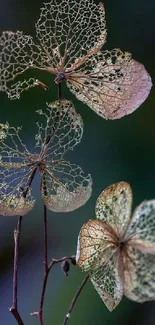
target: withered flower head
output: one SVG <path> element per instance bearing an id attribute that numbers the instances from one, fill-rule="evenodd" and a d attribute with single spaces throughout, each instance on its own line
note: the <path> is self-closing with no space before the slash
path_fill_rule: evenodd
<path id="1" fill-rule="evenodd" d="M 131 113 L 139 107 L 146 99 L 150 91 L 152 84 L 151 79 L 149 75 L 142 64 L 132 59 L 131 54 L 127 52 L 123 53 L 120 49 L 102 51 L 101 49 L 106 41 L 106 27 L 104 6 L 101 2 L 97 5 L 91 0 L 64 0 L 60 1 L 52 0 L 48 3 L 45 3 L 41 9 L 40 17 L 35 25 L 36 29 L 36 42 L 30 35 L 24 35 L 22 31 L 12 32 L 7 31 L 2 33 L 0 40 L 0 90 L 7 92 L 9 98 L 13 99 L 19 98 L 21 92 L 37 85 L 43 85 L 46 90 L 46 85 L 34 78 L 34 73 L 32 70 L 32 77 L 28 80 L 21 80 L 21 76 L 28 70 L 40 69 L 55 75 L 55 82 L 58 83 L 65 81 L 72 93 L 80 100 L 86 104 L 98 114 L 106 119 L 117 119 Z"/>
<path id="2" fill-rule="evenodd" d="M 123 295 L 137 302 L 143 302 L 155 299 L 155 200 L 145 201 L 138 206 L 131 217 L 132 199 L 132 192 L 129 184 L 125 182 L 120 182 L 110 186 L 103 191 L 97 200 L 96 207 L 96 220 L 90 220 L 82 226 L 78 240 L 76 259 L 77 263 L 84 271 L 88 271 L 93 285 L 108 308 L 111 311 L 118 305 Z"/>
<path id="3" fill-rule="evenodd" d="M 22 141 L 19 134 L 20 128 L 10 127 L 8 123 L 4 124 L 0 124 L 0 214 L 8 216 L 17 215 L 23 215 L 27 213 L 33 208 L 35 201 L 32 197 L 31 192 L 31 185 L 34 175 L 38 169 L 41 177 L 41 193 L 45 204 L 49 210 L 57 212 L 65 212 L 72 211 L 85 204 L 91 194 L 92 180 L 89 174 L 86 178 L 81 168 L 76 165 L 64 160 L 64 156 L 67 151 L 73 149 L 81 140 L 83 132 L 83 123 L 80 115 L 76 113 L 72 102 L 66 100 L 62 100 L 49 104 L 45 111 L 39 110 L 38 113 L 43 116 L 45 122 L 40 124 L 37 121 L 38 132 L 35 138 L 36 141 L 34 153 L 30 152 Z"/>

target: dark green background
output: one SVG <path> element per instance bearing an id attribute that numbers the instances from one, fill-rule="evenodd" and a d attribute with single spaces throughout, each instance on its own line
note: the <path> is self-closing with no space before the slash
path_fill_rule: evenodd
<path id="1" fill-rule="evenodd" d="M 73 100 L 77 110 L 82 116 L 84 123 L 84 134 L 81 144 L 67 156 L 71 161 L 79 164 L 87 173 L 91 173 L 93 178 L 93 195 L 85 206 L 72 213 L 64 214 L 48 213 L 49 251 L 49 257 L 59 257 L 75 253 L 78 233 L 83 223 L 94 216 L 95 201 L 102 190 L 109 184 L 122 180 L 129 182 L 133 188 L 134 196 L 134 207 L 143 200 L 155 197 L 155 91 L 153 87 L 149 97 L 146 101 L 136 112 L 131 115 L 116 121 L 105 121 L 87 107 L 73 97 L 64 84 L 63 89 L 63 96 Z M 155 75 L 155 0 L 134 0 L 104 0 L 105 4 L 108 36 L 105 48 L 111 49 L 117 47 L 133 53 L 133 57 L 144 64 L 154 81 Z M 37 179 L 34 186 L 34 194 L 37 198 L 37 204 L 31 213 L 24 217 L 20 251 L 19 298 L 19 309 L 26 325 L 38 325 L 38 320 L 29 316 L 30 312 L 37 310 L 41 288 L 43 273 L 43 205 L 39 193 L 39 179 Z M 130 325 L 151 325 L 155 324 L 155 303 L 151 302 L 141 305 L 124 299 L 114 312 L 110 313 L 103 304 L 92 285 L 88 283 L 76 305 L 68 325 Z M 57 90 L 51 75 L 43 75 L 43 80 L 51 87 L 47 93 L 42 88 L 36 88 L 22 95 L 20 100 L 10 101 L 4 93 L 0 93 L 0 122 L 9 121 L 11 125 L 23 125 L 23 138 L 32 149 L 34 134 L 34 123 L 37 118 L 36 109 L 44 108 L 45 102 L 55 100 L 57 96 Z M 45 325 L 61 325 L 64 315 L 76 289 L 84 277 L 80 270 L 72 267 L 68 278 L 64 276 L 58 265 L 52 270 L 49 280 L 45 303 Z M 0 325 L 15 325 L 16 323 L 12 316 L 8 311 L 12 297 L 13 245 L 13 232 L 17 221 L 17 217 L 1 217 L 0 224 Z M 39 15 L 39 11 L 42 1 L 18 0 L 3 0 L 0 4 L 0 30 L 22 30 L 28 34 L 35 35 L 34 24 Z"/>

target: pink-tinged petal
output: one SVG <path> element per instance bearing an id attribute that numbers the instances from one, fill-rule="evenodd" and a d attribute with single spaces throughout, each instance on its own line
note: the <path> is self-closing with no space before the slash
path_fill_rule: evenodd
<path id="1" fill-rule="evenodd" d="M 117 248 L 115 248 L 111 235 L 110 229 L 106 223 L 101 220 L 90 220 L 83 225 L 80 231 L 78 238 L 77 250 L 76 257 L 76 262 L 79 267 L 83 270 L 89 272 L 90 279 L 96 290 L 107 307 L 111 311 L 118 305 L 122 297 L 123 291 L 123 285 L 120 274 L 120 267 L 121 259 L 118 264 L 118 259 Z"/>
<path id="2" fill-rule="evenodd" d="M 124 53 L 118 49 L 114 49 L 113 51 L 100 52 L 92 57 L 75 73 L 68 75 L 67 85 L 77 98 L 86 104 L 91 108 L 99 115 L 106 119 L 118 119 L 133 112 L 145 101 L 149 94 L 152 84 L 151 78 L 142 64 L 132 59 L 131 54 L 126 52 Z"/>
<path id="3" fill-rule="evenodd" d="M 89 220 L 88 222 L 83 225 L 81 229 L 78 238 L 78 240 L 76 258 L 76 262 L 79 267 L 83 269 L 81 270 L 87 271 L 92 268 L 96 265 L 100 265 L 106 262 L 107 260 L 107 250 L 110 246 L 112 251 L 113 246 L 114 246 L 112 242 L 110 230 L 107 226 L 106 223 L 100 220 Z M 109 249 L 108 251 L 108 258 L 109 256 Z"/>

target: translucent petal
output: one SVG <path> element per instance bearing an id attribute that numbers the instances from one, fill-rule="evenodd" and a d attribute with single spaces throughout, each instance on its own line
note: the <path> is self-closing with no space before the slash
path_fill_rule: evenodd
<path id="1" fill-rule="evenodd" d="M 80 143 L 83 133 L 83 122 L 80 115 L 76 113 L 76 111 L 72 102 L 64 99 L 64 100 L 54 102 L 49 104 L 45 111 L 41 110 L 37 112 L 44 117 L 44 123 L 37 123 L 38 127 L 38 133 L 36 136 L 36 147 L 39 147 L 41 151 L 44 147 L 45 157 L 48 158 L 48 163 L 50 164 L 49 160 L 53 161 L 54 160 L 61 159 L 68 150 L 73 150 L 74 146 Z"/>
<path id="2" fill-rule="evenodd" d="M 12 194 L 12 195 L 9 196 L 0 200 L 0 215 L 5 216 L 14 216 L 18 215 L 18 216 L 22 215 L 22 216 L 26 214 L 33 209 L 35 202 L 35 200 L 33 199 L 26 199 L 22 196 L 18 197 L 17 196 Z M 30 197 L 31 194 L 29 192 L 28 196 Z"/>
<path id="3" fill-rule="evenodd" d="M 110 230 L 106 223 L 100 220 L 90 220 L 82 226 L 78 239 L 76 258 L 77 265 L 83 269 L 84 271 L 88 271 L 89 270 L 97 265 L 99 266 L 104 263 L 105 263 L 105 259 L 107 258 L 107 253 L 106 255 L 105 250 L 106 252 L 108 247 L 113 247 L 113 245 L 111 241 L 111 235 Z"/>
<path id="4" fill-rule="evenodd" d="M 90 278 L 96 290 L 105 304 L 109 310 L 110 311 L 112 311 L 119 303 L 122 298 L 123 292 L 123 284 L 119 274 L 119 267 L 117 257 L 118 256 L 114 254 L 107 262 L 105 265 L 102 265 L 98 267 L 90 273 Z"/>
<path id="5" fill-rule="evenodd" d="M 151 78 L 142 64 L 132 59 L 131 58 L 131 54 L 122 52 L 118 49 L 114 49 L 113 51 L 100 52 L 92 57 L 75 73 L 73 73 L 68 77 L 67 84 L 70 89 L 78 99 L 85 103 L 99 115 L 106 119 L 117 119 L 129 114 L 135 110 L 144 102 L 148 95 L 152 86 Z"/>
<path id="6" fill-rule="evenodd" d="M 0 38 L 0 90 L 8 93 L 9 98 L 14 99 L 19 98 L 21 92 L 35 86 L 35 79 L 31 78 L 27 81 L 26 80 L 22 81 L 18 81 L 18 77 L 22 74 L 29 68 L 35 68 L 39 69 L 45 66 L 48 59 L 46 53 L 43 53 L 41 47 L 35 44 L 34 43 L 32 37 L 28 35 L 23 35 L 23 33 L 19 31 L 15 33 L 9 31 L 5 31 L 7 32 L 3 32 Z"/>
<path id="7" fill-rule="evenodd" d="M 105 16 L 104 8 L 102 4 L 96 5 L 93 0 L 89 0 L 85 1 L 81 0 L 73 0 L 69 1 L 63 0 L 60 3 L 56 0 L 52 0 L 48 3 L 45 3 L 41 9 L 41 14 L 39 19 L 36 24 L 36 29 L 37 37 L 46 52 L 52 58 L 56 65 L 66 64 L 67 67 L 73 67 L 72 64 L 78 65 L 81 64 L 81 60 L 86 60 L 89 56 L 98 51 L 105 42 L 106 37 Z"/>
<path id="8" fill-rule="evenodd" d="M 43 172 L 41 187 L 42 196 L 46 206 L 49 210 L 57 212 L 67 212 L 72 211 L 80 207 L 85 204 L 91 195 L 92 189 L 92 180 L 90 175 L 85 177 L 83 172 L 81 168 L 74 164 L 70 164 L 69 162 L 61 161 L 59 163 L 48 166 L 44 174 Z"/>
<path id="9" fill-rule="evenodd" d="M 113 184 L 106 188 L 100 195 L 97 200 L 95 209 L 96 215 L 97 218 L 106 222 L 113 227 L 113 228 L 120 237 L 126 229 L 126 228 L 130 220 L 131 211 L 132 203 L 132 192 L 131 188 L 129 184 L 125 182 L 118 182 L 120 183 Z"/>
<path id="10" fill-rule="evenodd" d="M 23 215 L 29 212 L 33 207 L 35 202 L 31 196 L 31 192 L 28 186 L 29 180 L 32 174 L 32 167 L 28 163 L 28 157 L 29 153 L 26 147 L 21 140 L 19 134 L 20 128 L 10 127 L 8 123 L 4 124 L 0 124 L 0 215 Z M 24 197 L 27 191 L 26 200 Z"/>
<path id="11" fill-rule="evenodd" d="M 140 303 L 145 301 L 154 300 L 155 298 L 155 256 L 148 253 L 144 254 L 138 250 L 131 247 L 129 248 L 128 249 L 128 257 L 125 257 L 124 264 L 125 265 L 124 272 L 124 294 L 130 299 Z"/>
<path id="12" fill-rule="evenodd" d="M 10 85 L 8 90 L 6 84 L 3 90 L 7 92 L 8 96 L 8 98 L 12 100 L 17 99 L 19 99 L 22 92 L 25 91 L 29 90 L 31 88 L 35 87 L 37 85 L 36 80 L 35 78 L 31 78 L 27 80 L 22 80 L 21 82 L 21 80 L 15 83 Z"/>
<path id="13" fill-rule="evenodd" d="M 141 249 L 141 251 L 153 253 L 155 254 L 155 200 L 151 200 L 149 201 L 145 201 L 140 204 L 136 209 L 134 212 L 127 232 L 127 236 L 132 236 L 132 246 L 134 246 L 140 249 Z"/>
<path id="14" fill-rule="evenodd" d="M 120 265 L 118 265 L 117 252 L 111 237 L 111 230 L 106 223 L 100 220 L 90 220 L 82 226 L 78 239 L 76 258 L 77 265 L 85 271 L 89 271 L 90 278 L 95 288 L 106 305 L 110 311 L 114 309 L 117 305 L 121 299 L 123 292 L 122 282 L 120 277 L 119 272 Z"/>

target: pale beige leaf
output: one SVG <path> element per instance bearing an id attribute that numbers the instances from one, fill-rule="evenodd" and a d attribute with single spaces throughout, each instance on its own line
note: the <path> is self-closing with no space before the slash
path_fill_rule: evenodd
<path id="1" fill-rule="evenodd" d="M 22 195 L 18 196 L 12 194 L 12 195 L 7 196 L 1 200 L 0 198 L 0 215 L 5 216 L 22 216 L 26 214 L 32 210 L 34 206 L 35 202 L 35 200 L 33 199 L 24 198 Z M 28 194 L 28 197 L 30 197 L 30 191 Z"/>
<path id="2" fill-rule="evenodd" d="M 89 59 L 76 73 L 72 73 L 67 81 L 67 85 L 77 98 L 86 104 L 98 114 L 106 119 L 117 119 L 132 113 L 135 110 L 144 102 L 148 95 L 152 86 L 151 78 L 142 64 L 132 59 L 130 54 L 126 52 L 124 53 L 117 49 L 110 51 L 100 52 Z"/>
<path id="3" fill-rule="evenodd" d="M 99 50 L 105 42 L 106 38 L 105 13 L 102 2 L 97 6 L 93 0 L 82 1 L 84 0 L 61 0 L 60 3 L 56 0 L 52 0 L 48 3 L 45 3 L 41 9 L 40 17 L 36 24 L 36 32 L 38 40 L 42 45 L 44 50 L 55 65 L 60 68 L 62 64 L 68 67 L 75 67 L 82 64 L 81 61 L 86 62 L 87 58 Z"/>
<path id="4" fill-rule="evenodd" d="M 42 176 L 41 189 L 43 199 L 47 208 L 52 211 L 59 212 L 67 212 L 72 211 L 80 207 L 85 204 L 91 195 L 92 189 L 92 180 L 90 175 L 85 176 L 84 173 L 80 167 L 74 164 L 70 164 L 69 162 L 63 161 L 57 164 L 49 165 L 48 164 Z"/>
<path id="5" fill-rule="evenodd" d="M 140 252 L 140 251 L 131 247 L 129 247 L 127 252 L 128 256 L 124 256 L 124 294 L 130 299 L 141 303 L 146 301 L 155 300 L 155 256 L 150 254 Z"/>
<path id="6" fill-rule="evenodd" d="M 33 167 L 28 164 L 29 160 L 28 158 L 30 154 L 26 146 L 22 141 L 19 133 L 21 128 L 10 127 L 8 123 L 4 124 L 0 124 L 0 214 L 6 216 L 20 215 L 24 215 L 30 211 L 33 208 L 35 201 L 32 197 L 31 191 L 28 185 L 30 178 L 32 174 Z M 26 191 L 27 192 L 26 199 L 25 196 Z"/>
<path id="7" fill-rule="evenodd" d="M 81 117 L 76 111 L 74 106 L 72 102 L 65 99 L 60 100 L 50 103 L 46 109 L 47 110 L 39 110 L 38 112 L 42 117 L 42 122 L 37 122 L 38 132 L 35 137 L 36 141 L 36 147 L 41 149 L 39 150 L 45 149 L 45 157 L 43 158 L 48 158 L 48 162 L 50 165 L 50 161 L 61 159 L 63 158 L 65 153 L 69 150 L 73 150 L 76 145 L 81 142 L 82 137 L 83 133 L 83 122 Z M 44 142 L 46 138 L 46 143 Z"/>
<path id="8" fill-rule="evenodd" d="M 18 77 L 22 75 L 27 69 L 40 69 L 46 66 L 48 58 L 45 52 L 42 52 L 41 46 L 34 44 L 32 37 L 28 35 L 24 35 L 22 31 L 18 31 L 14 33 L 10 31 L 5 31 L 7 32 L 3 32 L 0 38 L 0 90 L 8 93 L 9 98 L 14 99 L 19 98 L 21 92 L 35 86 L 35 82 L 36 82 L 35 78 L 31 78 L 28 80 L 18 81 Z M 34 76 L 34 73 L 31 75 Z"/>
<path id="9" fill-rule="evenodd" d="M 96 202 L 96 206 L 95 210 L 97 218 L 104 221 L 108 224 L 116 231 L 117 235 L 121 236 L 126 229 L 127 226 L 130 220 L 131 211 L 132 205 L 132 192 L 131 188 L 129 184 L 125 182 L 118 182 L 120 183 L 113 184 L 108 187 L 101 193 Z"/>
<path id="10" fill-rule="evenodd" d="M 108 226 L 103 221 L 99 220 L 90 220 L 82 226 L 78 239 L 76 258 L 77 265 L 83 269 L 84 271 L 88 271 L 90 269 L 95 268 L 99 266 L 107 261 L 107 253 L 105 253 L 105 251 L 107 252 L 107 248 L 111 247 L 111 251 L 113 247 L 113 244 L 110 235 L 110 230 Z"/>
<path id="11" fill-rule="evenodd" d="M 111 230 L 106 223 L 101 220 L 90 220 L 82 226 L 78 239 L 76 258 L 77 265 L 85 271 L 88 271 L 91 280 L 94 286 L 101 298 L 104 302 L 110 311 L 111 311 L 115 308 L 122 298 L 123 290 L 122 282 L 120 276 L 117 249 L 114 244 L 111 238 Z"/>

